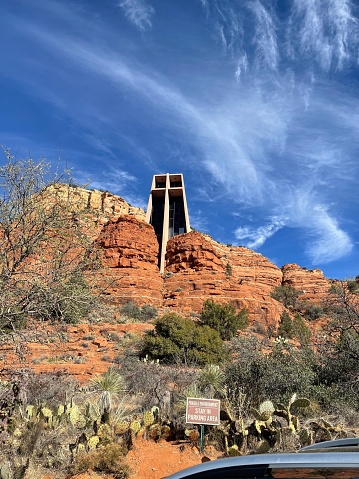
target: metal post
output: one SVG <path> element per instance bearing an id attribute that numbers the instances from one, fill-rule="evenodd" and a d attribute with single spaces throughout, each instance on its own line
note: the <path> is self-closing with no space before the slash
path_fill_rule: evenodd
<path id="1" fill-rule="evenodd" d="M 203 450 L 203 446 L 204 432 L 204 426 L 205 425 L 201 424 L 200 433 L 200 452 L 201 454 Z"/>

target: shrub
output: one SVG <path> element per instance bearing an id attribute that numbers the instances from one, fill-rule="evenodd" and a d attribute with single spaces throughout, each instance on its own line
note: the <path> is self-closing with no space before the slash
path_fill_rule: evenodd
<path id="1" fill-rule="evenodd" d="M 111 443 L 98 449 L 87 452 L 80 451 L 75 458 L 72 473 L 76 475 L 80 473 L 85 472 L 90 469 L 100 472 L 111 474 L 116 479 L 125 479 L 129 477 L 130 471 L 129 467 L 125 462 L 124 457 L 127 451 L 122 444 Z"/>
<path id="2" fill-rule="evenodd" d="M 143 321 L 147 321 L 156 317 L 157 317 L 158 313 L 158 311 L 156 307 L 149 305 L 144 305 L 141 309 L 141 318 Z"/>
<path id="3" fill-rule="evenodd" d="M 281 316 L 280 318 L 278 330 L 277 332 L 278 336 L 282 336 L 281 337 L 290 339 L 293 338 L 293 323 L 287 311 L 284 311 Z"/>
<path id="4" fill-rule="evenodd" d="M 121 306 L 120 310 L 121 314 L 129 318 L 138 320 L 139 321 L 147 321 L 156 317 L 158 313 L 157 308 L 150 305 L 145 305 L 141 308 L 131 301 L 130 301 Z"/>
<path id="5" fill-rule="evenodd" d="M 238 330 L 244 330 L 248 325 L 248 313 L 246 309 L 244 309 L 237 313 L 235 307 L 230 304 L 222 305 L 212 300 L 206 300 L 203 305 L 203 308 L 201 314 L 200 321 L 203 325 L 207 325 L 219 332 L 220 335 L 223 340 L 229 340 L 236 335 Z"/>
<path id="6" fill-rule="evenodd" d="M 281 302 L 286 308 L 290 306 L 295 307 L 297 302 L 298 297 L 303 293 L 291 286 L 283 285 L 274 287 L 276 288 L 271 292 L 270 296 L 274 299 Z"/>
<path id="7" fill-rule="evenodd" d="M 206 364 L 207 363 L 219 363 L 223 354 L 223 342 L 219 336 L 218 332 L 207 326 L 198 326 L 190 319 L 181 317 L 174 313 L 169 313 L 160 318 L 155 321 L 155 330 L 148 332 L 144 338 L 142 350 L 142 355 L 147 355 L 151 358 L 158 359 L 169 363 L 174 362 Z"/>
<path id="8" fill-rule="evenodd" d="M 270 354 L 262 352 L 260 343 L 252 338 L 236 338 L 236 348 L 235 353 L 238 358 L 226 367 L 225 372 L 226 377 L 225 384 L 229 391 L 236 391 L 237 397 L 244 393 L 249 405 L 258 404 L 269 397 L 275 401 L 282 401 L 288 399 L 295 390 L 299 394 L 305 394 L 309 387 L 315 383 L 316 377 L 314 355 L 307 349 L 300 351 L 283 342 L 275 346 Z M 249 413 L 248 409 L 245 413 Z"/>
<path id="9" fill-rule="evenodd" d="M 232 276 L 233 272 L 232 267 L 230 264 L 231 263 L 226 263 L 225 272 L 227 277 L 228 277 Z"/>
<path id="10" fill-rule="evenodd" d="M 170 413 L 172 418 L 173 410 L 163 411 L 164 405 L 169 409 L 169 405 L 167 400 L 170 396 L 169 392 L 181 390 L 197 380 L 198 374 L 197 369 L 191 368 L 186 368 L 186 374 L 183 374 L 183 369 L 176 366 L 166 365 L 151 361 L 141 361 L 132 355 L 127 356 L 119 359 L 121 369 L 127 394 L 129 394 L 137 402 L 132 406 L 149 409 L 154 405 L 159 405 L 161 414 L 165 415 Z"/>
<path id="11" fill-rule="evenodd" d="M 141 314 L 141 310 L 139 306 L 137 306 L 134 302 L 130 301 L 121 306 L 120 311 L 121 313 L 129 318 L 138 319 L 140 319 Z"/>
<path id="12" fill-rule="evenodd" d="M 302 346 L 304 345 L 308 345 L 310 343 L 311 339 L 311 333 L 302 316 L 298 313 L 296 313 L 293 320 L 293 334 L 299 341 Z"/>
<path id="13" fill-rule="evenodd" d="M 309 321 L 318 319 L 322 316 L 324 311 L 322 306 L 310 303 L 308 303 L 305 308 L 305 316 Z"/>
<path id="14" fill-rule="evenodd" d="M 348 280 L 347 282 L 347 286 L 350 292 L 353 293 L 358 293 L 359 291 L 359 282 L 358 282 L 355 280 Z"/>

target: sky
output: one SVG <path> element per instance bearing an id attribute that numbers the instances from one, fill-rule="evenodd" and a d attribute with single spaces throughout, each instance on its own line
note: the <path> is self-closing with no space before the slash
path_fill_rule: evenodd
<path id="1" fill-rule="evenodd" d="M 133 205 L 146 207 L 153 174 L 183 172 L 191 225 L 222 243 L 246 246 L 262 254 L 279 266 L 293 262 L 309 269 L 320 268 L 328 278 L 344 279 L 359 275 L 359 165 L 359 2 L 354 0 L 2 0 L 0 4 L 0 143 L 18 157 L 46 158 L 55 167 L 70 167 L 76 184 L 107 190 L 124 198 Z"/>

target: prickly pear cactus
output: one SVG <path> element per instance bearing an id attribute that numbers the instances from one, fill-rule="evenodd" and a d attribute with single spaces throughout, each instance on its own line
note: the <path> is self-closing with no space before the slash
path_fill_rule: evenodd
<path id="1" fill-rule="evenodd" d="M 136 420 L 133 420 L 130 424 L 130 429 L 133 433 L 137 434 L 140 430 L 141 429 L 141 425 L 140 421 Z"/>
<path id="2" fill-rule="evenodd" d="M 36 409 L 34 405 L 27 405 L 26 409 L 26 413 L 27 415 L 30 419 L 35 415 L 36 411 Z"/>
<path id="3" fill-rule="evenodd" d="M 86 427 L 87 426 L 87 422 L 85 417 L 81 415 L 80 415 L 76 423 L 76 427 L 80 429 L 82 429 Z"/>
<path id="4" fill-rule="evenodd" d="M 99 443 L 100 439 L 98 435 L 93 435 L 95 436 L 91 436 L 88 440 L 88 447 L 92 450 L 96 448 Z"/>
<path id="5" fill-rule="evenodd" d="M 48 423 L 52 418 L 53 414 L 51 410 L 52 409 L 50 409 L 46 407 L 42 407 L 41 410 L 42 415 L 48 420 Z"/>
<path id="6" fill-rule="evenodd" d="M 274 406 L 272 402 L 268 400 L 262 402 L 259 407 L 259 410 L 253 409 L 251 411 L 254 416 L 256 420 L 263 421 L 272 421 L 272 415 L 275 410 Z"/>
<path id="7" fill-rule="evenodd" d="M 266 413 L 270 413 L 271 414 L 274 412 L 275 408 L 272 402 L 273 401 L 267 400 L 260 404 L 259 409 L 260 414 Z"/>
<path id="8" fill-rule="evenodd" d="M 305 398 L 297 398 L 292 404 L 292 406 L 302 408 L 309 407 L 311 403 L 309 399 Z"/>
<path id="9" fill-rule="evenodd" d="M 310 431 L 306 428 L 302 428 L 298 433 L 302 448 L 303 447 L 312 444 L 313 441 L 312 432 Z"/>
<path id="10" fill-rule="evenodd" d="M 115 434 L 117 435 L 121 435 L 125 433 L 129 428 L 129 423 L 126 421 L 120 421 L 122 422 L 118 422 L 115 426 Z"/>
<path id="11" fill-rule="evenodd" d="M 155 419 L 153 414 L 152 411 L 145 411 L 143 415 L 143 423 L 145 427 L 147 427 L 151 426 L 154 422 Z"/>
<path id="12" fill-rule="evenodd" d="M 270 445 L 267 440 L 263 440 L 259 442 L 255 452 L 257 453 L 255 454 L 263 454 L 268 453 L 268 452 L 270 449 Z"/>
<path id="13" fill-rule="evenodd" d="M 13 479 L 14 477 L 13 473 L 9 464 L 7 463 L 5 463 L 0 466 L 0 478 L 3 479 Z"/>
<path id="14" fill-rule="evenodd" d="M 74 403 L 67 409 L 67 410 L 69 417 L 69 419 L 73 426 L 74 425 L 75 425 L 78 420 L 80 416 L 80 411 L 78 406 Z"/>
<path id="15" fill-rule="evenodd" d="M 61 416 L 65 414 L 65 409 L 66 409 L 65 405 L 61 404 L 58 407 L 57 412 L 57 416 Z"/>
<path id="16" fill-rule="evenodd" d="M 241 454 L 237 445 L 232 445 L 232 446 L 228 448 L 228 455 L 231 457 L 240 456 Z"/>

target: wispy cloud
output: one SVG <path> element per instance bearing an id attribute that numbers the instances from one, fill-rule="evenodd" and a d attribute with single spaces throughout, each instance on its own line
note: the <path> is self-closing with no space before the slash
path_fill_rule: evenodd
<path id="1" fill-rule="evenodd" d="M 257 228 L 252 228 L 248 226 L 242 227 L 238 227 L 235 231 L 235 236 L 239 241 L 244 240 L 247 247 L 251 248 L 256 249 L 260 247 L 264 244 L 266 240 L 272 236 L 286 224 L 283 220 L 277 218 L 273 218 L 271 223 Z"/>
<path id="2" fill-rule="evenodd" d="M 144 0 L 120 0 L 118 4 L 121 7 L 129 21 L 136 26 L 139 30 L 144 31 L 152 27 L 152 18 L 155 12 L 153 7 Z"/>
<path id="3" fill-rule="evenodd" d="M 311 232 L 311 238 L 308 242 L 307 247 L 307 253 L 312 260 L 313 264 L 324 264 L 343 257 L 349 254 L 353 248 L 353 244 L 351 239 L 347 233 L 340 228 L 336 220 L 328 214 L 326 208 L 318 204 L 313 212 L 312 219 L 310 223 Z"/>
<path id="4" fill-rule="evenodd" d="M 249 3 L 251 9 L 255 17 L 255 32 L 253 42 L 255 45 L 256 52 L 255 56 L 257 65 L 257 68 L 261 68 L 265 66 L 272 70 L 276 70 L 279 62 L 279 54 L 277 42 L 276 28 L 275 24 L 276 20 L 274 14 L 269 12 L 262 4 L 259 0 L 255 0 Z"/>
<path id="5" fill-rule="evenodd" d="M 299 42 L 301 51 L 307 58 L 314 57 L 324 70 L 328 70 L 333 66 L 338 69 L 342 69 L 345 63 L 357 55 L 357 46 L 359 31 L 358 19 L 353 15 L 354 5 L 351 0 L 330 0 L 324 3 L 319 0 L 294 0 L 292 15 L 295 19 L 292 23 L 291 38 L 297 38 Z"/>

